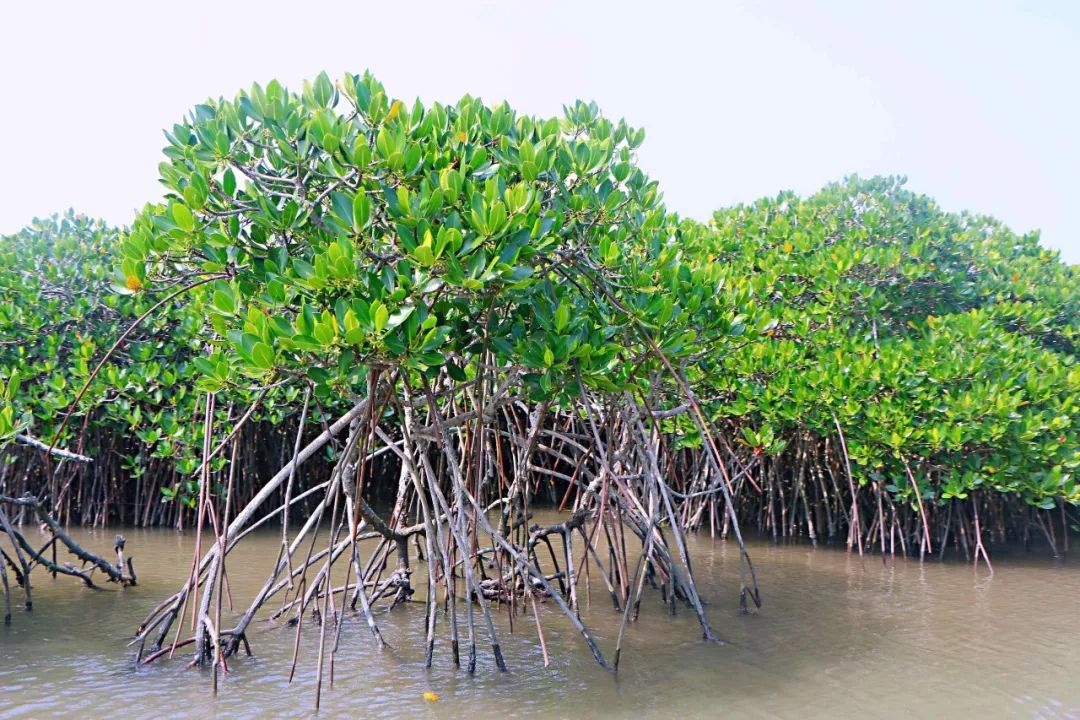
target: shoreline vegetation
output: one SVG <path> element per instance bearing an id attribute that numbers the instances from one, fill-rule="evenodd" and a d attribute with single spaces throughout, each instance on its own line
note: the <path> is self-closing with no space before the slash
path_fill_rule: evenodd
<path id="1" fill-rule="evenodd" d="M 623 631 L 648 592 L 695 614 L 704 640 L 715 640 L 686 547 L 687 533 L 708 532 L 739 544 L 742 580 L 734 595 L 743 611 L 762 602 L 742 528 L 782 540 L 843 543 L 850 552 L 929 557 L 954 549 L 992 572 L 990 544 L 1038 539 L 1063 556 L 1078 525 L 1080 283 L 1075 265 L 988 217 L 945 212 L 897 178 L 846 179 L 805 198 L 789 193 L 718 211 L 704 224 L 666 210 L 658 187 L 635 163 L 645 133 L 578 101 L 557 118 L 533 118 L 468 97 L 452 105 L 404 104 L 368 75 L 347 75 L 335 84 L 324 73 L 293 94 L 275 82 L 198 106 L 169 132 L 159 175 L 167 193 L 121 230 L 71 212 L 35 223 L 0 243 L 0 529 L 7 602 L 35 564 L 64 572 L 14 529 L 23 521 L 44 522 L 69 549 L 63 526 L 112 524 L 192 529 L 199 535 L 188 581 L 143 621 L 134 640 L 139 663 L 159 660 L 182 648 L 217 677 L 248 643 L 247 627 L 272 598 L 282 623 L 318 625 L 319 692 L 346 620 L 356 612 L 382 646 L 374 606 L 408 602 L 418 583 L 427 587 L 427 664 L 445 632 L 453 662 L 474 671 L 480 644 L 505 668 L 492 612 L 522 616 L 542 601 L 558 606 L 602 666 L 618 669 Z M 229 552 L 253 527 L 278 527 L 282 547 L 262 589 L 239 618 L 223 617 Z M 623 622 L 613 647 L 601 647 L 576 612 L 581 577 L 601 580 Z M 116 564 L 94 556 L 87 560 L 115 582 L 135 584 L 118 535 Z M 532 523 L 531 507 L 558 507 L 565 520 L 547 527 Z"/>

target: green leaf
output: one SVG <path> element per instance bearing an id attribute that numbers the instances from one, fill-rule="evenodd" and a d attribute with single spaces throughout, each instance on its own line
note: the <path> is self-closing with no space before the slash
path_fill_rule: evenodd
<path id="1" fill-rule="evenodd" d="M 228 293 L 221 289 L 216 289 L 213 294 L 213 304 L 220 312 L 231 315 L 235 313 L 236 308 L 234 298 L 231 293 Z"/>
<path id="2" fill-rule="evenodd" d="M 570 316 L 570 309 L 568 304 L 564 303 L 560 303 L 554 314 L 555 330 L 561 334 L 569 324 Z"/>
<path id="3" fill-rule="evenodd" d="M 14 400 L 18 392 L 21 382 L 21 378 L 17 369 L 13 370 L 8 380 L 5 392 L 5 397 L 9 400 Z"/>
<path id="4" fill-rule="evenodd" d="M 273 367 L 275 358 L 273 350 L 267 344 L 262 342 L 258 342 L 252 348 L 251 352 L 252 358 L 256 366 L 264 370 Z"/>
<path id="5" fill-rule="evenodd" d="M 183 230 L 187 232 L 192 232 L 195 227 L 195 222 L 192 214 L 188 207 L 178 203 L 172 205 L 172 216 L 178 226 Z"/>
<path id="6" fill-rule="evenodd" d="M 373 324 L 376 332 L 381 332 L 387 326 L 390 314 L 385 304 L 379 303 L 372 315 Z"/>
<path id="7" fill-rule="evenodd" d="M 423 267 L 431 267 L 435 262 L 435 257 L 431 247 L 427 245 L 420 245 L 414 250 L 414 255 Z"/>
<path id="8" fill-rule="evenodd" d="M 387 329 L 392 329 L 398 326 L 402 323 L 406 321 L 413 312 L 415 308 L 411 305 L 407 305 L 402 307 L 391 315 L 390 316 L 386 325 Z"/>
<path id="9" fill-rule="evenodd" d="M 370 217 L 370 201 L 362 189 L 353 197 L 352 208 L 353 228 L 355 232 L 361 232 L 366 226 Z"/>
<path id="10" fill-rule="evenodd" d="M 458 382 L 464 382 L 467 380 L 467 376 L 464 370 L 454 363 L 449 362 L 444 365 L 448 375 L 454 380 Z"/>
<path id="11" fill-rule="evenodd" d="M 313 332 L 316 339 L 324 347 L 331 345 L 335 338 L 335 334 L 333 326 L 324 322 L 320 321 L 315 324 Z"/>
<path id="12" fill-rule="evenodd" d="M 231 169 L 227 169 L 224 173 L 222 179 L 222 188 L 225 194 L 230 197 L 234 197 L 237 185 L 234 173 Z"/>

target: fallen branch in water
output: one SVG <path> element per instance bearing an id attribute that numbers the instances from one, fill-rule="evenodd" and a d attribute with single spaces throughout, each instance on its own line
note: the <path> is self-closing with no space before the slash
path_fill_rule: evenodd
<path id="1" fill-rule="evenodd" d="M 125 542 L 123 536 L 117 535 L 114 541 L 114 549 L 119 560 L 115 565 L 83 548 L 68 535 L 61 526 L 44 508 L 41 501 L 30 495 L 16 498 L 0 495 L 0 505 L 32 508 L 43 526 L 53 535 L 54 541 L 59 541 L 85 565 L 91 565 L 91 572 L 95 569 L 100 570 L 108 577 L 110 582 L 117 582 L 124 586 L 135 586 L 136 579 L 131 558 L 124 559 L 123 551 Z M 46 568 L 52 573 L 68 575 L 80 578 L 87 587 L 95 588 L 91 574 L 71 563 L 58 563 L 48 559 L 31 545 L 7 520 L 5 514 L 0 530 L 7 534 L 17 552 L 21 549 L 36 563 Z M 29 586 L 29 573 L 34 563 L 24 564 L 23 584 Z"/>

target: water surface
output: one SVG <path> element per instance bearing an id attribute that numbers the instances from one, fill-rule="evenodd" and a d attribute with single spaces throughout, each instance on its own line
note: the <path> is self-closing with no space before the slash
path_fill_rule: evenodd
<path id="1" fill-rule="evenodd" d="M 377 650 L 361 617 L 346 621 L 332 689 L 324 687 L 321 716 L 402 717 L 651 717 L 836 718 L 962 717 L 1080 718 L 1080 567 L 1018 552 L 995 557 L 995 575 L 961 562 L 930 562 L 851 555 L 837 549 L 751 544 L 766 605 L 747 617 L 737 613 L 738 555 L 734 546 L 704 535 L 690 539 L 695 572 L 712 624 L 725 644 L 703 643 L 695 616 L 685 608 L 671 618 L 657 593 L 647 590 L 639 623 L 629 626 L 618 676 L 599 668 L 578 636 L 551 602 L 540 609 L 552 665 L 544 669 L 532 614 L 515 616 L 512 634 L 505 609 L 499 615 L 499 632 L 510 671 L 498 673 L 485 643 L 480 644 L 479 671 L 472 677 L 453 667 L 442 621 L 433 670 L 423 669 L 424 605 L 419 601 L 377 617 L 390 649 Z M 208 674 L 173 660 L 135 669 L 126 643 L 148 610 L 180 585 L 190 566 L 194 535 L 165 530 L 132 530 L 126 533 L 140 582 L 136 588 L 87 591 L 71 578 L 52 579 L 39 568 L 34 572 L 35 612 L 15 611 L 13 626 L 0 629 L 0 718 L 91 717 L 301 717 L 313 715 L 317 627 L 305 621 L 305 645 L 294 681 L 287 683 L 294 630 L 260 621 L 249 633 L 255 658 L 235 657 L 215 699 Z M 230 558 L 228 571 L 238 611 L 251 600 L 277 555 L 278 537 L 267 534 L 248 537 Z M 601 582 L 593 577 L 590 603 L 582 592 L 582 614 L 610 659 L 619 622 Z M 76 531 L 75 540 L 104 554 L 110 549 L 113 532 Z M 427 575 L 421 566 L 413 577 L 420 587 Z M 438 702 L 425 701 L 424 691 L 437 693 Z"/>

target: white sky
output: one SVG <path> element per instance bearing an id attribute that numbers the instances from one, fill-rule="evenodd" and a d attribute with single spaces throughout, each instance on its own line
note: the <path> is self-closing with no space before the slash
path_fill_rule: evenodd
<path id="1" fill-rule="evenodd" d="M 992 213 L 1019 231 L 1042 228 L 1045 243 L 1080 263 L 1080 2 L 802 2 L 560 1 L 398 2 L 199 2 L 7 2 L 0 9 L 0 232 L 13 232 L 33 218 L 70 207 L 123 225 L 145 201 L 160 197 L 156 168 L 164 141 L 161 133 L 199 101 L 276 77 L 293 88 L 325 68 L 332 76 L 371 69 L 394 97 L 454 101 L 466 92 L 534 114 L 551 115 L 576 98 L 596 100 L 607 115 L 647 129 L 640 163 L 661 185 L 669 208 L 702 219 L 713 209 L 789 189 L 806 194 L 846 174 L 906 173 L 911 188 L 935 196 L 947 208 Z"/>

